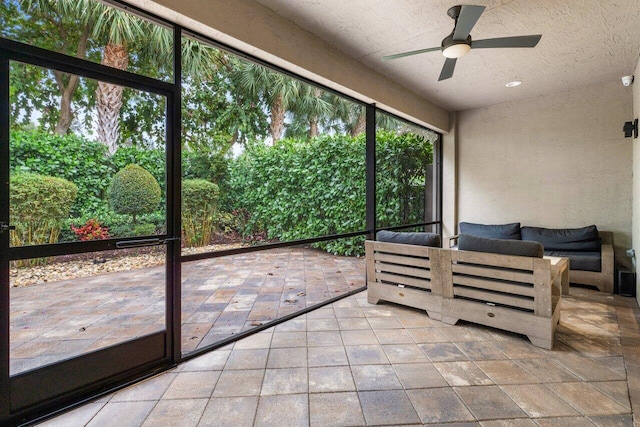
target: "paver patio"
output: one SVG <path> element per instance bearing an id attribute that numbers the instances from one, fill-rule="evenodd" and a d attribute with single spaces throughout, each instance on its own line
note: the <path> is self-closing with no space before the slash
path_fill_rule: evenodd
<path id="1" fill-rule="evenodd" d="M 238 333 L 344 293 L 364 286 L 364 260 L 360 258 L 336 257 L 319 250 L 297 247 L 249 253 L 185 263 L 182 268 L 183 285 L 182 290 L 182 351 L 186 353 L 229 337 Z M 11 374 L 20 372 L 163 329 L 165 322 L 165 276 L 163 267 L 155 267 L 10 289 L 11 307 Z"/>
<path id="2" fill-rule="evenodd" d="M 640 386 L 640 345 L 639 312 L 635 300 L 581 288 L 572 288 L 572 295 L 563 298 L 562 316 L 553 350 L 549 351 L 532 346 L 524 336 L 462 322 L 454 327 L 428 318 L 424 312 L 390 304 L 369 305 L 363 292 L 283 323 L 225 347 L 192 359 L 172 370 L 79 407 L 41 424 L 45 426 L 100 426 L 104 425 L 155 426 L 254 426 L 422 425 L 497 426 L 633 426 L 633 411 L 638 410 Z"/>

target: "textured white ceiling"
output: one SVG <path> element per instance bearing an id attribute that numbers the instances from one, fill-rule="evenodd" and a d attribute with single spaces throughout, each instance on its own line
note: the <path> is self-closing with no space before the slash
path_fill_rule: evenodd
<path id="1" fill-rule="evenodd" d="M 470 34 L 476 39 L 534 34 L 543 34 L 540 43 L 534 49 L 477 49 L 458 60 L 453 78 L 441 82 L 437 81 L 444 59 L 439 51 L 383 62 L 381 56 L 440 45 L 442 39 L 453 30 L 454 21 L 445 14 L 450 7 L 459 4 L 459 0 L 256 0 L 261 4 L 377 71 L 448 110 L 462 110 L 568 90 L 581 86 L 619 80 L 622 76 L 631 74 L 640 52 L 640 0 L 477 0 L 467 4 L 483 5 L 487 8 Z M 516 79 L 524 82 L 518 88 L 505 88 L 505 83 Z"/>

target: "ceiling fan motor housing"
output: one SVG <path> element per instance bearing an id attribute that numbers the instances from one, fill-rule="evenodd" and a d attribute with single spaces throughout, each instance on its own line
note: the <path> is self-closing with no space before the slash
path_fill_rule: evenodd
<path id="1" fill-rule="evenodd" d="M 453 32 L 443 39 L 441 44 L 442 48 L 442 52 L 445 57 L 450 58 L 458 58 L 462 56 L 468 52 L 471 48 L 472 39 L 470 34 L 465 40 L 453 40 Z"/>

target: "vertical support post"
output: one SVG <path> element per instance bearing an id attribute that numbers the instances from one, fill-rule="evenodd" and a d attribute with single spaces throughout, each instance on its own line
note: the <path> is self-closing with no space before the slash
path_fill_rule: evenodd
<path id="1" fill-rule="evenodd" d="M 0 420 L 8 418 L 10 411 L 11 394 L 9 377 L 10 351 L 10 323 L 9 258 L 9 231 L 0 233 L 0 397 Z M 0 55 L 0 221 L 9 224 L 9 141 L 9 99 L 9 60 L 4 55 Z"/>
<path id="2" fill-rule="evenodd" d="M 167 192 L 167 233 L 170 238 L 167 249 L 167 310 L 167 353 L 173 362 L 178 363 L 181 359 L 181 259 L 181 157 L 181 95 L 182 63 L 181 46 L 182 28 L 174 24 L 173 31 L 173 38 L 174 80 L 172 97 L 168 100 L 167 119 L 167 181 L 168 185 Z"/>
<path id="3" fill-rule="evenodd" d="M 433 200 L 432 203 L 435 208 L 433 212 L 433 221 L 438 221 L 436 233 L 440 235 L 442 241 L 443 225 L 443 166 L 442 168 L 443 160 L 443 146 L 442 148 L 443 141 L 442 134 L 438 133 L 438 138 L 433 147 L 433 166 L 432 183 L 433 187 L 432 196 Z"/>
<path id="4" fill-rule="evenodd" d="M 376 109 L 375 104 L 370 104 L 366 106 L 366 194 L 366 219 L 367 239 L 373 240 L 375 237 L 377 224 L 376 215 Z"/>

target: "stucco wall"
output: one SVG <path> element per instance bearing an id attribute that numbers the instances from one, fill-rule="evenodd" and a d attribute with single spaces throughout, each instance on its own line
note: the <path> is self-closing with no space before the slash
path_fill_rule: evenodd
<path id="1" fill-rule="evenodd" d="M 634 261 L 634 265 L 638 268 L 638 259 L 640 259 L 640 139 L 634 139 L 632 144 L 633 148 L 633 201 L 632 216 L 633 220 L 632 231 L 633 241 L 632 246 L 636 254 Z M 633 115 L 624 121 L 627 121 L 640 116 L 640 59 L 639 57 L 633 74 L 637 77 L 632 87 L 633 101 Z M 636 297 L 640 303 L 640 274 L 636 273 Z"/>
<path id="2" fill-rule="evenodd" d="M 631 92 L 618 81 L 601 85 L 585 87 L 578 91 L 567 92 L 461 112 L 458 114 L 457 135 L 458 172 L 457 176 L 458 196 L 458 221 L 493 223 L 520 222 L 524 225 L 569 228 L 595 224 L 602 230 L 612 230 L 618 254 L 631 245 L 632 173 L 632 141 L 623 137 L 622 126 L 631 116 Z"/>

